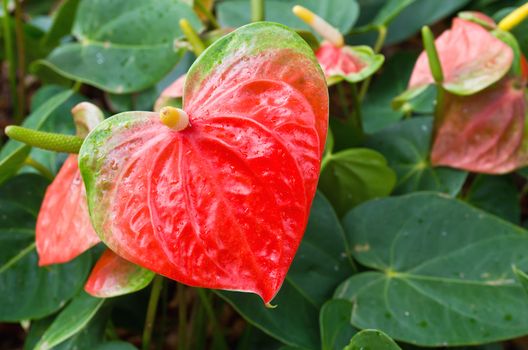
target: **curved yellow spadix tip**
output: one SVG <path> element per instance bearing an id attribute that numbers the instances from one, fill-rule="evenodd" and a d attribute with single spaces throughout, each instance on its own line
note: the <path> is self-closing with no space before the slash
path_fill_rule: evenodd
<path id="1" fill-rule="evenodd" d="M 499 22 L 498 26 L 501 30 L 508 31 L 515 27 L 528 17 L 528 3 L 525 4 L 516 9 Z"/>
<path id="2" fill-rule="evenodd" d="M 292 8 L 292 12 L 299 18 L 311 26 L 317 16 L 311 11 L 302 6 L 298 5 L 297 5 Z"/>
<path id="3" fill-rule="evenodd" d="M 189 126 L 189 118 L 186 112 L 181 109 L 169 106 L 162 108 L 159 113 L 161 123 L 174 130 L 179 131 L 183 130 Z"/>
<path id="4" fill-rule="evenodd" d="M 293 7 L 292 11 L 296 16 L 309 25 L 318 33 L 325 39 L 329 42 L 338 47 L 342 47 L 344 44 L 344 39 L 342 35 L 339 30 L 334 27 L 323 19 L 311 11 L 299 5 Z"/>

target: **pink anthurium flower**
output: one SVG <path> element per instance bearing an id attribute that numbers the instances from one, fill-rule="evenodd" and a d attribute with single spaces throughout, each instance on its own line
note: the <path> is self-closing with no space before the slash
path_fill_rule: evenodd
<path id="1" fill-rule="evenodd" d="M 323 19 L 307 9 L 301 6 L 295 6 L 293 9 L 294 14 L 313 28 L 325 39 L 316 51 L 316 56 L 324 72 L 329 86 L 344 80 L 352 83 L 356 83 L 365 79 L 374 73 L 380 68 L 384 61 L 384 56 L 375 53 L 369 46 L 346 46 L 342 34 Z"/>
<path id="2" fill-rule="evenodd" d="M 182 103 L 183 91 L 184 83 L 185 85 L 186 74 L 184 74 L 162 91 L 160 97 L 156 100 L 154 108 L 155 111 L 159 111 L 162 108 L 166 106 L 181 107 Z"/>
<path id="3" fill-rule="evenodd" d="M 123 258 L 187 285 L 257 293 L 267 303 L 275 296 L 283 282 L 304 233 L 317 184 L 328 124 L 328 92 L 324 77 L 311 49 L 299 35 L 281 25 L 259 22 L 240 28 L 212 44 L 195 62 L 188 72 L 184 87 L 183 108 L 165 107 L 159 113 L 137 112 L 122 113 L 104 121 L 85 140 L 79 154 L 81 172 L 87 189 L 88 202 L 95 230 L 106 245 Z"/>
<path id="4" fill-rule="evenodd" d="M 444 78 L 441 85 L 444 90 L 436 108 L 434 138 L 432 143 L 431 158 L 432 165 L 443 165 L 475 172 L 498 174 L 509 172 L 528 163 L 528 147 L 525 130 L 526 109 L 525 86 L 526 88 L 525 59 L 521 54 L 515 61 L 519 63 L 519 70 L 511 69 L 514 62 L 514 49 L 499 39 L 501 32 L 496 28 L 492 34 L 486 28 L 494 28 L 495 24 L 488 18 L 472 13 L 477 22 L 485 22 L 486 29 L 477 23 L 459 18 L 454 19 L 452 28 L 441 35 L 435 42 Z M 409 88 L 416 89 L 434 82 L 428 63 L 426 52 L 420 55 L 410 79 Z"/>

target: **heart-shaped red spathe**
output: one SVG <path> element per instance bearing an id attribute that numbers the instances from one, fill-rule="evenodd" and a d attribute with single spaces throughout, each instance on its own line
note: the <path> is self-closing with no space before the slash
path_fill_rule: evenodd
<path id="1" fill-rule="evenodd" d="M 294 32 L 277 24 L 257 23 L 243 27 L 214 43 L 194 64 L 188 73 L 184 91 L 184 109 L 190 117 L 190 126 L 182 131 L 175 131 L 162 124 L 157 113 L 133 112 L 121 114 L 108 119 L 89 135 L 80 151 L 80 166 L 86 184 L 91 215 L 97 232 L 109 247 L 124 258 L 168 277 L 192 286 L 252 292 L 259 294 L 265 302 L 269 302 L 280 288 L 303 235 L 316 188 L 328 121 L 328 95 L 324 77 L 308 45 Z"/>
<path id="2" fill-rule="evenodd" d="M 99 238 L 92 227 L 88 213 L 86 194 L 77 163 L 77 155 L 69 155 L 53 182 L 47 189 L 38 217 L 36 227 L 36 245 L 40 266 L 68 262 L 99 242 Z"/>
<path id="3" fill-rule="evenodd" d="M 460 18 L 455 18 L 451 29 L 444 32 L 435 41 L 444 76 L 443 87 L 452 93 L 460 95 L 470 95 L 482 90 L 501 79 L 509 70 L 512 64 L 514 56 L 513 51 L 509 46 L 493 35 L 480 25 Z M 409 82 L 409 89 L 424 85 L 435 83 L 430 71 L 427 54 L 423 51 L 416 63 Z"/>

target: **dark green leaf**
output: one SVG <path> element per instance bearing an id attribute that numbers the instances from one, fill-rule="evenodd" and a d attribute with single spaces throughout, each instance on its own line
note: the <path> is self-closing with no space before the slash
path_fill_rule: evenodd
<path id="1" fill-rule="evenodd" d="M 0 187 L 0 317 L 0 321 L 16 321 L 43 317 L 56 311 L 61 307 L 81 289 L 89 271 L 91 260 L 88 252 L 69 263 L 40 268 L 36 265 L 38 259 L 35 249 L 34 226 L 42 198 L 48 182 L 40 176 L 29 174 L 25 174 L 13 178 Z"/>
<path id="2" fill-rule="evenodd" d="M 3 147 L 0 152 L 0 184 L 2 183 L 17 172 L 23 164 L 28 154 L 30 153 L 31 147 L 28 146 L 19 142 L 10 140 Z M 38 130 L 42 128 L 52 113 L 70 98 L 74 92 L 71 91 L 65 91 L 55 95 L 37 109 L 26 119 L 22 125 L 25 127 Z"/>
<path id="3" fill-rule="evenodd" d="M 60 313 L 54 320 L 48 329 L 44 333 L 35 347 L 35 350 L 47 350 L 65 341 L 86 327 L 89 322 L 96 314 L 99 309 L 102 305 L 105 299 L 95 298 L 81 291 L 81 293 L 72 300 Z"/>
<path id="4" fill-rule="evenodd" d="M 78 5 L 79 5 L 79 0 L 63 0 L 60 4 L 55 12 L 53 16 L 53 21 L 51 27 L 42 40 L 42 44 L 45 46 L 55 46 L 59 43 L 60 39 L 67 35 L 71 32 L 72 27 L 75 17 Z"/>
<path id="5" fill-rule="evenodd" d="M 355 23 L 359 13 L 359 8 L 355 0 L 265 0 L 265 14 L 266 20 L 280 23 L 293 28 L 312 29 L 291 13 L 294 5 L 301 5 L 309 9 L 323 18 L 338 29 L 343 33 L 347 33 Z M 251 19 L 250 1 L 244 0 L 228 0 L 220 2 L 217 6 L 217 12 L 220 23 L 224 26 L 231 27 L 237 27 L 249 23 Z"/>
<path id="6" fill-rule="evenodd" d="M 137 348 L 131 344 L 121 341 L 112 341 L 114 342 L 109 342 L 101 344 L 94 349 L 95 350 L 137 350 Z"/>
<path id="7" fill-rule="evenodd" d="M 388 336 L 384 333 L 378 330 L 368 329 L 370 330 L 364 330 L 358 333 L 352 338 L 350 342 L 343 350 L 366 350 L 370 349 L 375 350 L 401 350 L 401 348 Z"/>
<path id="8" fill-rule="evenodd" d="M 336 210 L 339 216 L 344 215 L 351 208 L 369 199 L 386 196 L 390 194 L 396 182 L 396 176 L 393 170 L 387 166 L 387 162 L 383 156 L 377 152 L 370 149 L 362 148 L 355 148 L 342 151 L 331 155 L 326 158 L 319 182 L 319 188 L 331 202 Z"/>
<path id="9" fill-rule="evenodd" d="M 528 232 L 518 227 L 457 200 L 436 193 L 420 193 L 400 197 L 370 201 L 352 210 L 343 220 L 347 236 L 352 245 L 354 257 L 363 265 L 378 271 L 365 272 L 351 277 L 336 290 L 335 298 L 351 300 L 355 305 L 350 323 L 359 328 L 376 328 L 384 331 L 396 339 L 424 346 L 449 346 L 485 343 L 517 337 L 528 333 L 528 299 L 523 289 L 517 282 L 510 266 L 515 265 L 522 269 L 528 269 Z"/>
<path id="10" fill-rule="evenodd" d="M 191 7 L 179 0 L 158 0 L 154 2 L 139 0 L 120 0 L 116 1 L 96 0 L 84 0 L 79 5 L 73 31 L 74 36 L 78 39 L 79 43 L 69 43 L 59 46 L 41 64 L 46 65 L 69 79 L 80 81 L 114 93 L 125 93 L 137 91 L 150 87 L 166 75 L 177 63 L 184 53 L 184 49 L 175 47 L 175 40 L 182 36 L 178 21 L 183 18 L 189 20 L 196 30 L 200 31 L 203 26 Z"/>
<path id="11" fill-rule="evenodd" d="M 407 193 L 415 191 L 432 190 L 446 193 L 455 196 L 460 190 L 465 181 L 467 173 L 465 172 L 443 167 L 432 167 L 429 160 L 432 124 L 432 117 L 422 117 L 407 120 L 387 128 L 375 134 L 371 135 L 367 141 L 368 146 L 382 153 L 388 161 L 390 167 L 396 171 L 398 179 L 394 193 Z"/>
<path id="12" fill-rule="evenodd" d="M 515 224 L 520 224 L 521 211 L 519 194 L 511 176 L 499 176 L 485 175 L 481 174 L 476 177 L 465 197 L 466 201 L 475 206 L 498 216 Z"/>
<path id="13" fill-rule="evenodd" d="M 400 120 L 403 115 L 402 111 L 394 111 L 391 105 L 392 100 L 406 89 L 410 75 L 417 57 L 417 54 L 405 53 L 398 53 L 387 60 L 386 64 L 383 66 L 381 75 L 375 79 L 369 90 L 361 107 L 362 111 L 364 128 L 367 133 L 374 133 Z"/>
<path id="14" fill-rule="evenodd" d="M 154 103 L 159 94 L 158 90 L 154 86 L 145 90 L 139 92 L 128 94 L 116 94 L 108 93 L 106 94 L 107 100 L 112 112 L 117 113 L 134 110 L 149 111 L 153 111 Z"/>
<path id="15" fill-rule="evenodd" d="M 341 350 L 349 343 L 351 338 L 357 331 L 351 324 L 350 322 L 353 304 L 346 300 L 333 299 L 326 302 L 321 309 L 320 318 L 320 326 L 322 342 L 322 350 Z"/>
<path id="16" fill-rule="evenodd" d="M 318 320 L 320 307 L 329 297 L 337 284 L 353 271 L 348 257 L 342 230 L 338 220 L 331 206 L 322 195 L 317 194 L 313 203 L 310 218 L 306 232 L 284 284 L 272 303 L 278 306 L 274 309 L 266 309 L 263 303 L 257 296 L 245 293 L 227 292 L 218 293 L 251 323 L 273 337 L 288 345 L 311 349 L 318 349 L 320 345 Z"/>

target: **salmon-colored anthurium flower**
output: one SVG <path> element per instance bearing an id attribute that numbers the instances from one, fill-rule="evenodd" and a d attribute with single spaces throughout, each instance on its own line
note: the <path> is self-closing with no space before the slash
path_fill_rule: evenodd
<path id="1" fill-rule="evenodd" d="M 68 157 L 52 183 L 47 189 L 38 217 L 36 227 L 36 245 L 40 266 L 68 262 L 96 244 L 101 241 L 91 226 L 87 205 L 85 189 L 78 166 L 77 154 Z M 89 103 L 80 103 L 72 111 L 77 129 L 77 136 L 84 137 L 99 123 L 105 118 L 98 108 Z"/>
<path id="2" fill-rule="evenodd" d="M 183 89 L 186 77 L 186 74 L 184 74 L 164 89 L 158 98 L 155 103 L 154 110 L 159 111 L 164 107 L 169 106 L 178 107 L 178 108 L 182 106 Z"/>
<path id="3" fill-rule="evenodd" d="M 187 74 L 183 96 L 183 109 L 165 107 L 159 113 L 129 112 L 114 116 L 101 123 L 85 140 L 79 154 L 81 172 L 86 185 L 89 206 L 95 230 L 106 245 L 123 258 L 187 285 L 257 293 L 267 303 L 274 297 L 283 282 L 305 230 L 312 200 L 315 193 L 328 124 L 328 93 L 325 79 L 311 49 L 302 38 L 282 25 L 263 22 L 258 22 L 240 28 L 212 44 L 194 63 Z"/>
<path id="4" fill-rule="evenodd" d="M 486 30 L 496 27 L 487 17 L 472 15 L 479 20 L 454 19 L 452 28 L 441 35 L 435 42 L 444 80 L 439 82 L 441 90 L 435 116 L 435 128 L 431 154 L 432 165 L 443 165 L 475 172 L 497 174 L 509 172 L 528 163 L 528 147 L 525 130 L 526 110 L 526 100 L 524 91 L 526 86 L 525 61 L 514 38 L 500 29 Z M 435 82 L 428 65 L 428 56 L 423 52 L 416 63 L 409 85 L 412 89 Z M 486 27 L 482 26 L 479 21 L 486 21 Z"/>
<path id="5" fill-rule="evenodd" d="M 377 71 L 383 63 L 384 59 L 383 55 L 377 54 L 368 46 L 346 46 L 342 34 L 323 19 L 304 7 L 296 5 L 293 9 L 294 14 L 309 25 L 325 39 L 316 51 L 316 56 L 324 72 L 329 86 L 344 80 L 353 83 L 361 81 L 365 79 Z"/>
<path id="6" fill-rule="evenodd" d="M 100 241 L 91 224 L 88 209 L 85 189 L 78 166 L 78 155 L 70 155 L 65 162 L 54 180 L 47 190 L 38 216 L 36 228 L 36 245 L 40 266 L 63 263 L 70 261 L 96 244 Z M 107 249 L 92 272 L 85 287 L 86 291 L 95 296 L 104 297 L 116 296 L 140 289 L 148 284 L 153 277 L 153 273 L 137 266 L 117 256 L 111 251 Z M 84 138 L 98 124 L 104 119 L 102 112 L 95 106 L 86 101 L 75 106 L 72 111 L 77 129 L 77 136 Z"/>

